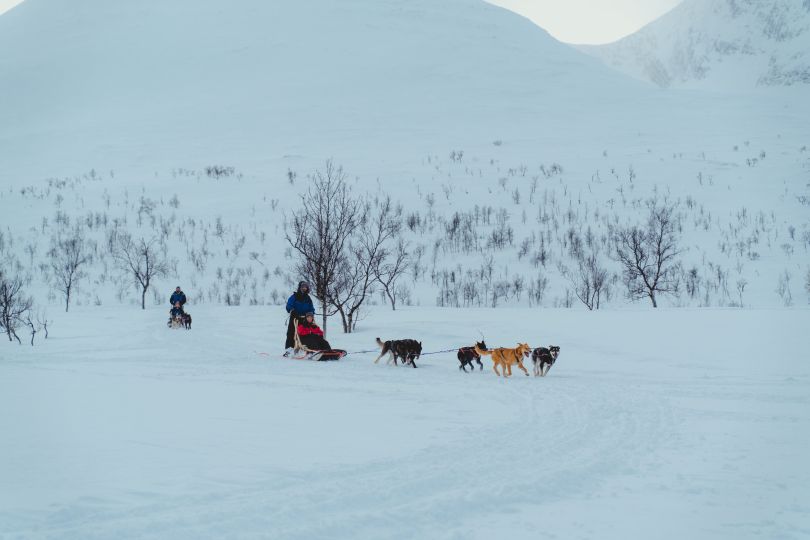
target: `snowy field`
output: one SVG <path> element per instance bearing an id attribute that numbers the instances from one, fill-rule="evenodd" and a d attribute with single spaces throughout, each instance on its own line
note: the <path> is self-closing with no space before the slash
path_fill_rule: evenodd
<path id="1" fill-rule="evenodd" d="M 332 345 L 353 351 L 373 348 L 374 338 L 419 337 L 429 352 L 472 343 L 482 328 L 491 347 L 527 340 L 533 345 L 561 345 L 559 360 L 545 380 L 517 374 L 507 381 L 495 376 L 487 359 L 483 371 L 460 373 L 454 352 L 425 356 L 417 369 L 373 364 L 374 354 L 354 354 L 335 364 L 277 358 L 284 330 L 280 308 L 197 306 L 191 332 L 166 330 L 163 307 L 141 311 L 103 306 L 78 308 L 56 318 L 50 338 L 34 347 L 0 347 L 0 479 L 0 538 L 806 538 L 810 533 L 810 470 L 806 457 L 810 436 L 810 369 L 805 352 L 809 310 L 568 310 L 408 308 L 394 313 L 380 307 L 372 311 L 358 333 L 346 337 L 332 320 Z"/>
<path id="2" fill-rule="evenodd" d="M 187 0 L 150 0 L 139 2 L 27 0 L 0 17 L 0 267 L 20 277 L 37 319 L 49 320 L 50 338 L 0 345 L 0 539 L 400 538 L 795 539 L 810 537 L 810 376 L 807 331 L 810 326 L 810 114 L 806 85 L 762 87 L 738 82 L 758 80 L 761 56 L 713 59 L 711 80 L 728 83 L 663 90 L 612 70 L 516 15 L 477 0 L 233 0 L 225 5 Z M 410 262 L 398 288 L 400 309 L 391 313 L 378 289 L 367 295 L 356 334 L 342 334 L 339 319 L 329 319 L 328 337 L 334 346 L 355 353 L 334 364 L 280 358 L 286 323 L 280 306 L 300 278 L 284 229 L 314 177 L 330 159 L 345 170 L 347 187 L 374 210 L 390 195 L 403 226 L 389 244 L 408 246 Z M 796 39 L 753 40 L 780 61 L 767 67 L 778 74 L 805 61 L 796 52 L 810 34 L 810 11 L 784 1 L 746 0 L 747 16 L 731 20 L 702 1 L 687 2 L 701 13 L 656 26 L 677 35 L 703 35 L 689 50 L 749 40 L 754 23 L 797 31 Z M 614 249 L 617 229 L 647 222 L 649 205 L 672 204 L 677 228 L 679 286 L 654 311 L 646 300 L 631 301 Z M 497 378 L 486 358 L 484 371 L 460 373 L 454 351 L 425 355 L 414 369 L 374 363 L 375 338 L 417 338 L 429 353 L 473 344 L 483 331 L 489 346 L 562 346 L 561 357 L 547 378 Z M 169 268 L 145 292 L 146 311 L 117 250 L 127 234 L 158 246 Z M 64 238 L 83 238 L 88 255 L 66 315 L 52 259 Z M 573 269 L 589 255 L 600 263 L 609 284 L 599 311 L 587 312 L 574 297 Z M 179 283 L 189 295 L 194 330 L 172 332 L 165 327 L 168 294 Z"/>

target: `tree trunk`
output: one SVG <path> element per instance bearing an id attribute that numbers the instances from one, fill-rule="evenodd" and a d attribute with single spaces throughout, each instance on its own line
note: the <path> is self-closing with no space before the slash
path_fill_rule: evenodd
<path id="1" fill-rule="evenodd" d="M 70 291 L 69 287 L 66 291 L 66 314 L 69 310 L 70 295 Z"/>
<path id="2" fill-rule="evenodd" d="M 653 308 L 657 308 L 657 304 L 654 292 L 650 292 L 649 296 L 651 300 Z"/>
<path id="3" fill-rule="evenodd" d="M 338 310 L 341 316 L 341 320 L 343 328 L 344 333 L 351 333 L 351 329 L 349 325 L 350 321 L 342 307 L 341 306 Z"/>
<path id="4" fill-rule="evenodd" d="M 389 287 L 385 287 L 385 292 L 388 297 L 391 304 L 392 310 L 393 311 L 397 310 L 396 309 L 396 301 L 394 295 L 392 295 L 388 288 Z"/>
<path id="5" fill-rule="evenodd" d="M 145 296 L 148 289 L 148 286 L 142 288 L 142 310 L 145 310 Z"/>

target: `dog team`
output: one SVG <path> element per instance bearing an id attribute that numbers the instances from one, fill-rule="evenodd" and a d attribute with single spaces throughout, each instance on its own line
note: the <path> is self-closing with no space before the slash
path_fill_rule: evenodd
<path id="1" fill-rule="evenodd" d="M 533 371 L 535 376 L 545 376 L 556 361 L 560 352 L 560 346 L 540 347 L 533 349 L 527 344 L 520 344 L 515 348 L 504 348 L 488 349 L 484 341 L 480 341 L 471 347 L 463 347 L 457 350 L 457 357 L 460 363 L 459 369 L 467 372 L 467 366 L 474 372 L 473 361 L 477 362 L 481 370 L 483 370 L 482 356 L 490 356 L 493 361 L 493 370 L 499 376 L 508 377 L 512 375 L 512 366 L 516 365 L 529 377 L 529 373 L 523 363 L 523 359 L 531 357 L 533 364 Z M 375 365 L 383 356 L 388 356 L 387 364 L 392 362 L 396 365 L 398 359 L 404 365 L 410 365 L 416 369 L 415 361 L 422 355 L 422 343 L 415 340 L 409 339 L 383 341 L 378 338 L 376 340 L 381 349 L 381 354 L 374 360 Z"/>

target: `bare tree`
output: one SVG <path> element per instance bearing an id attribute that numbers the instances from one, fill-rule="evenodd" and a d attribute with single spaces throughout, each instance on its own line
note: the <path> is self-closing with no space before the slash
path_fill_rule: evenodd
<path id="1" fill-rule="evenodd" d="M 10 268 L 0 267 L 0 327 L 7 335 L 9 341 L 16 339 L 21 345 L 21 341 L 15 330 L 23 323 L 25 318 L 32 308 L 33 304 L 32 298 L 26 295 L 24 290 L 27 280 L 14 270 L 9 262 L 5 262 Z"/>
<path id="2" fill-rule="evenodd" d="M 30 342 L 32 347 L 34 346 L 35 336 L 42 328 L 38 318 L 32 316 L 29 311 L 25 316 L 23 321 L 29 328 L 31 338 Z"/>
<path id="3" fill-rule="evenodd" d="M 331 160 L 326 162 L 325 171 L 316 171 L 307 191 L 301 195 L 301 208 L 294 213 L 289 220 L 285 220 L 285 236 L 288 243 L 298 254 L 296 269 L 299 274 L 313 284 L 313 294 L 322 306 L 322 329 L 326 331 L 329 301 L 329 292 L 336 278 L 340 266 L 346 263 L 349 240 L 358 222 L 358 214 L 361 209 L 359 201 L 352 197 L 345 181 L 346 176 L 341 167 L 336 167 Z"/>
<path id="4" fill-rule="evenodd" d="M 598 249 L 594 245 L 594 249 L 588 255 L 582 254 L 578 257 L 576 270 L 572 270 L 561 264 L 559 266 L 560 272 L 571 283 L 575 296 L 590 310 L 599 309 L 602 297 L 608 294 L 608 270 L 601 265 Z"/>
<path id="5" fill-rule="evenodd" d="M 401 210 L 393 207 L 390 197 L 384 197 L 373 210 L 368 204 L 364 206 L 343 264 L 339 265 L 336 278 L 329 288 L 329 301 L 341 316 L 344 332 L 349 333 L 354 330 L 357 320 L 357 316 L 375 280 L 375 269 L 386 264 L 389 254 L 386 248 L 387 244 L 398 235 L 401 227 Z"/>
<path id="6" fill-rule="evenodd" d="M 630 298 L 637 299 L 648 297 L 654 307 L 658 307 L 656 295 L 663 293 L 673 293 L 677 291 L 678 279 L 676 256 L 680 253 L 678 248 L 677 227 L 675 212 L 676 206 L 665 201 L 660 205 L 655 200 L 648 202 L 649 214 L 646 226 L 631 226 L 615 230 L 614 240 L 616 257 L 622 266 L 624 281 Z"/>
<path id="7" fill-rule="evenodd" d="M 411 263 L 411 259 L 407 242 L 400 238 L 395 247 L 393 252 L 385 251 L 383 255 L 373 269 L 375 279 L 382 286 L 384 291 L 390 302 L 392 310 L 396 310 L 396 304 L 398 292 L 402 289 L 397 289 L 397 281 L 402 275 L 407 273 Z"/>
<path id="8" fill-rule="evenodd" d="M 117 235 L 113 256 L 119 268 L 126 274 L 132 277 L 141 290 L 141 307 L 145 310 L 145 300 L 146 294 L 155 278 L 165 276 L 168 272 L 169 266 L 164 254 L 160 250 L 160 245 L 155 237 L 147 241 L 143 238 L 135 240 L 127 233 Z"/>
<path id="9" fill-rule="evenodd" d="M 36 318 L 37 325 L 44 330 L 45 334 L 45 339 L 48 339 L 49 335 L 48 330 L 48 325 L 52 323 L 47 319 L 47 314 L 43 312 L 38 312 Z"/>
<path id="10" fill-rule="evenodd" d="M 55 282 L 55 288 L 63 294 L 65 301 L 65 311 L 68 313 L 72 291 L 86 275 L 81 267 L 92 260 L 81 230 L 77 226 L 67 238 L 54 238 L 49 252 L 51 269 Z"/>

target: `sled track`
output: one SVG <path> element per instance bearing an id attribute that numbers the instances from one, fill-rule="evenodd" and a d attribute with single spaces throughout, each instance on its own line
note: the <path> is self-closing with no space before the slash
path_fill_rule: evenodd
<path id="1" fill-rule="evenodd" d="M 469 523 L 470 510 L 495 512 L 493 518 L 527 504 L 538 505 L 568 497 L 580 497 L 614 474 L 632 473 L 633 468 L 651 466 L 646 459 L 653 448 L 665 442 L 671 419 L 668 407 L 637 384 L 615 381 L 597 386 L 577 378 L 532 379 L 521 376 L 508 381 L 477 377 L 476 384 L 502 413 L 502 423 L 470 429 L 463 439 L 428 447 L 402 460 L 381 459 L 362 466 L 316 471 L 312 474 L 272 473 L 250 485 L 218 485 L 205 492 L 151 502 L 145 493 L 143 503 L 124 509 L 103 509 L 88 501 L 54 512 L 43 532 L 46 536 L 100 538 L 115 531 L 118 538 L 174 538 L 219 535 L 267 536 L 287 538 L 374 537 L 398 538 L 425 537 L 453 538 Z M 442 532 L 434 530 L 437 519 L 446 526 Z"/>

